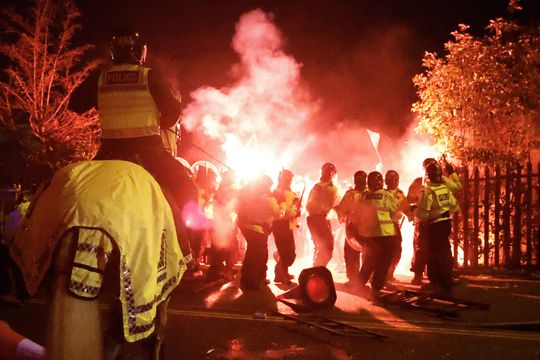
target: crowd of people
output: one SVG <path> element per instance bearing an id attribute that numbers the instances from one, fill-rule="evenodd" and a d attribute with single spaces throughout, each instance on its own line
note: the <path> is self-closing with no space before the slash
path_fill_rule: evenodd
<path id="1" fill-rule="evenodd" d="M 313 185 L 304 204 L 300 196 L 291 189 L 294 177 L 292 170 L 284 169 L 279 173 L 276 184 L 266 175 L 256 177 L 240 188 L 236 184 L 233 171 L 226 172 L 218 185 L 217 174 L 210 175 L 207 167 L 195 174 L 195 183 L 199 185 L 199 204 L 204 206 L 209 217 L 208 228 L 193 243 L 192 249 L 196 255 L 197 263 L 207 262 L 210 266 L 206 279 L 234 279 L 234 264 L 240 264 L 240 288 L 244 290 L 260 289 L 271 282 L 267 277 L 267 266 L 269 255 L 269 240 L 271 234 L 277 250 L 275 254 L 274 283 L 290 284 L 295 277 L 288 270 L 297 258 L 295 236 L 299 218 L 304 215 L 313 251 L 312 267 L 327 267 L 336 252 L 344 263 L 349 286 L 360 291 L 370 290 L 373 297 L 378 297 L 383 288 L 394 289 L 394 272 L 401 258 L 402 248 L 401 226 L 406 217 L 415 224 L 414 241 L 414 256 L 411 260 L 414 285 L 421 285 L 426 268 L 429 281 L 423 288 L 445 296 L 451 296 L 453 259 L 450 247 L 451 215 L 459 209 L 455 194 L 460 188 L 459 178 L 450 164 L 443 162 L 447 176 L 443 176 L 443 169 L 437 160 L 428 157 L 423 163 L 425 175 L 413 181 L 406 195 L 399 187 L 399 173 L 393 170 L 382 173 L 375 171 L 368 173 L 362 170 L 355 172 L 353 178 L 354 186 L 339 199 L 338 188 L 334 183 L 337 170 L 333 163 L 322 164 L 320 180 Z M 342 251 L 334 251 L 338 243 L 328 214 L 334 211 L 345 230 L 345 239 Z"/>

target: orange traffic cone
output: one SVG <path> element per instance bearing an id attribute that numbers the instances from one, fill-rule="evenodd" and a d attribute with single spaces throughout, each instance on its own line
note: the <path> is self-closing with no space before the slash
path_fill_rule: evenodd
<path id="1" fill-rule="evenodd" d="M 4 360 L 21 359 L 43 359 L 45 355 L 45 349 L 38 344 L 26 338 L 12 329 L 10 327 L 6 322 L 0 320 L 0 359 Z"/>

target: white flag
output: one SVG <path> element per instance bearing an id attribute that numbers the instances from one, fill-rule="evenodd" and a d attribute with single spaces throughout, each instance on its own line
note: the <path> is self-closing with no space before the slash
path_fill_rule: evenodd
<path id="1" fill-rule="evenodd" d="M 376 132 L 371 131 L 368 129 L 366 129 L 373 145 L 376 150 L 378 151 L 378 145 L 380 137 L 380 134 Z"/>

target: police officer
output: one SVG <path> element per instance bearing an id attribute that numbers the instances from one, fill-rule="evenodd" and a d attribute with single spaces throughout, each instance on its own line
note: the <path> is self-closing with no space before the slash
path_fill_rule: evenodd
<path id="1" fill-rule="evenodd" d="M 389 281 L 395 281 L 394 274 L 396 268 L 401 258 L 402 250 L 402 245 L 401 224 L 404 214 L 403 212 L 408 209 L 408 205 L 407 200 L 403 192 L 399 187 L 399 175 L 397 171 L 393 170 L 388 170 L 385 175 L 384 181 L 385 179 L 386 188 L 395 198 L 398 209 L 393 220 L 395 228 L 396 234 L 393 240 L 391 261 L 388 272 L 387 279 Z"/>
<path id="2" fill-rule="evenodd" d="M 333 178 L 337 172 L 335 165 L 328 162 L 321 167 L 321 174 L 320 181 L 316 183 L 310 192 L 308 198 L 306 205 L 306 209 L 308 213 L 307 222 L 315 248 L 314 261 L 313 266 L 327 266 L 332 257 L 334 240 L 330 223 L 327 218 L 328 213 L 335 207 L 338 194 L 338 189 L 333 183 Z"/>
<path id="3" fill-rule="evenodd" d="M 241 276 L 240 287 L 244 290 L 257 290 L 268 283 L 266 276 L 268 256 L 268 235 L 270 234 L 273 221 L 281 216 L 279 207 L 275 198 L 271 196 L 271 192 L 272 180 L 267 176 L 259 176 L 246 185 L 240 194 L 238 219 L 239 227 L 247 242 L 247 246 L 241 271 Z"/>
<path id="4" fill-rule="evenodd" d="M 427 264 L 427 236 L 426 229 L 424 229 L 425 223 L 421 222 L 415 221 L 413 241 L 413 246 L 414 250 L 411 265 L 411 270 L 414 274 L 412 285 L 421 285 L 425 268 Z M 454 195 L 461 189 L 461 183 L 458 175 L 455 171 L 454 167 L 443 156 L 443 161 L 446 172 L 448 176 L 442 176 L 442 182 L 452 191 Z M 419 177 L 412 182 L 408 190 L 407 197 L 407 201 L 413 206 L 419 202 L 422 189 L 425 183 L 429 181 L 426 177 Z M 437 160 L 433 158 L 426 158 L 422 163 L 425 172 L 428 165 L 433 164 L 439 164 Z M 411 221 L 414 218 L 412 213 L 408 211 L 407 215 Z"/>
<path id="5" fill-rule="evenodd" d="M 393 219 L 397 210 L 397 204 L 394 196 L 383 188 L 384 182 L 382 173 L 376 171 L 369 173 L 367 181 L 368 190 L 362 194 L 361 206 L 361 218 L 358 229 L 359 235 L 365 238 L 366 261 L 362 265 L 359 276 L 360 285 L 365 285 L 372 274 L 372 294 L 375 300 L 379 297 L 379 293 L 384 285 L 391 260 L 392 252 L 392 241 L 396 234 L 395 227 Z"/>
<path id="6" fill-rule="evenodd" d="M 180 103 L 172 94 L 168 86 L 158 73 L 144 65 L 146 58 L 146 45 L 138 33 L 127 29 L 117 29 L 111 43 L 112 64 L 101 72 L 98 85 L 98 108 L 102 133 L 101 146 L 95 159 L 119 159 L 137 162 L 148 170 L 172 197 L 175 203 L 171 205 L 175 212 L 177 231 L 181 231 L 183 227 L 179 214 L 183 206 L 190 201 L 197 202 L 197 188 L 189 177 L 187 169 L 165 150 L 159 130 L 171 128 L 177 123 L 180 113 Z"/>
<path id="7" fill-rule="evenodd" d="M 367 183 L 367 175 L 365 171 L 359 170 L 353 175 L 354 188 L 348 190 L 343 197 L 339 204 L 336 208 L 340 221 L 345 223 L 346 240 L 344 246 L 344 257 L 347 277 L 352 284 L 358 280 L 358 273 L 360 269 L 360 250 L 364 240 L 359 236 L 357 228 L 360 216 L 359 211 L 359 205 L 363 192 L 366 191 Z"/>
<path id="8" fill-rule="evenodd" d="M 440 295 L 448 297 L 452 297 L 452 273 L 453 259 L 449 239 L 451 231 L 451 214 L 459 211 L 459 205 L 450 188 L 443 181 L 441 167 L 436 163 L 429 163 L 426 168 L 426 176 L 428 181 L 424 188 L 419 201 L 414 211 L 415 216 L 425 224 L 428 249 L 427 255 L 428 277 L 430 281 L 431 288 Z"/>
<path id="9" fill-rule="evenodd" d="M 238 190 L 236 184 L 236 175 L 230 170 L 223 173 L 221 181 L 214 197 L 213 216 L 213 225 L 210 231 L 211 248 L 210 249 L 210 267 L 208 271 L 207 280 L 216 280 L 220 278 L 224 278 L 231 281 L 233 277 L 233 267 L 238 259 L 239 246 L 238 237 L 237 211 L 238 201 Z"/>
<path id="10" fill-rule="evenodd" d="M 288 268 L 294 263 L 296 256 L 295 242 L 293 230 L 297 227 L 296 219 L 300 216 L 300 200 L 296 194 L 291 190 L 291 186 L 294 175 L 290 170 L 285 169 L 280 172 L 278 179 L 278 184 L 272 195 L 277 201 L 283 216 L 274 220 L 272 228 L 275 242 L 278 253 L 278 259 L 275 268 L 275 277 L 274 281 L 278 283 L 288 283 L 295 277 L 289 273 Z"/>

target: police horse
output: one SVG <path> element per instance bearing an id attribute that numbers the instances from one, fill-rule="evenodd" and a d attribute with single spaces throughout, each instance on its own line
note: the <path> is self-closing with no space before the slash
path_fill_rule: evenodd
<path id="1" fill-rule="evenodd" d="M 37 195 L 27 213 L 11 249 L 11 255 L 21 270 L 29 295 L 35 294 L 42 283 L 50 283 L 50 304 L 47 334 L 47 357 L 53 359 L 92 359 L 115 358 L 123 349 L 140 346 L 146 350 L 145 358 L 158 359 L 162 357 L 161 351 L 169 294 L 179 283 L 189 260 L 179 243 L 187 239 L 177 239 L 172 211 L 160 187 L 151 175 L 139 165 L 126 161 L 108 160 L 77 162 L 59 170 Z"/>

